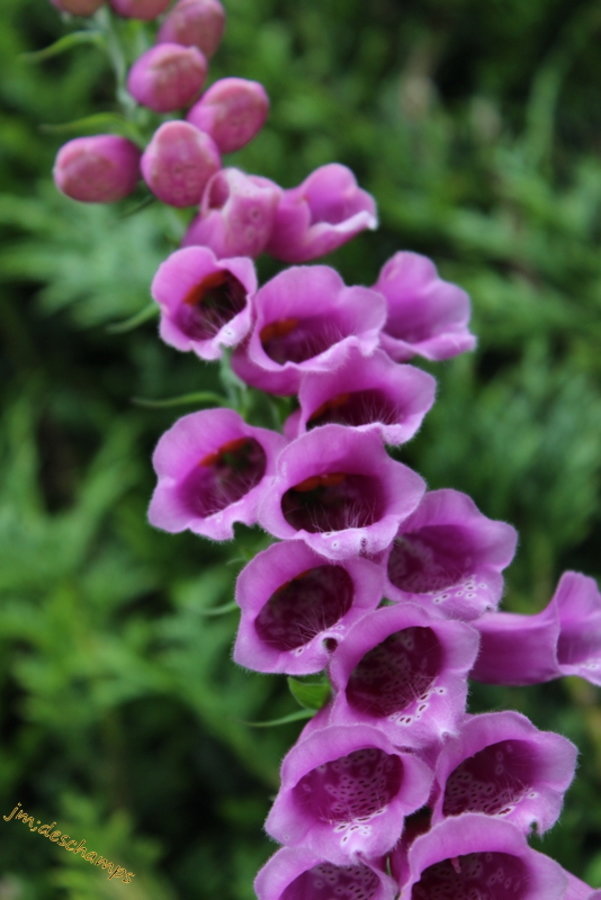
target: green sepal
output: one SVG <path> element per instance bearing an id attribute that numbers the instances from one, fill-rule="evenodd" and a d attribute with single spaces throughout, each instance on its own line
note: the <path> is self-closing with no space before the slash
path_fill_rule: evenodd
<path id="1" fill-rule="evenodd" d="M 331 692 L 331 687 L 329 681 L 324 678 L 319 681 L 306 681 L 289 676 L 287 679 L 288 686 L 291 693 L 300 706 L 306 709 L 315 711 L 320 709 L 328 702 Z"/>

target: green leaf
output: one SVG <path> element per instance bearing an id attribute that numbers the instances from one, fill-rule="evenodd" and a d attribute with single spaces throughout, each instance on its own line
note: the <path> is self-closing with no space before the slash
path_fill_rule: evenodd
<path id="1" fill-rule="evenodd" d="M 122 321 L 113 323 L 106 326 L 106 330 L 110 333 L 117 334 L 129 332 L 145 322 L 157 317 L 159 313 L 159 308 L 154 302 L 145 306 L 138 312 Z"/>
<path id="2" fill-rule="evenodd" d="M 101 112 L 80 118 L 69 122 L 53 124 L 44 123 L 39 126 L 41 131 L 51 134 L 74 134 L 79 135 L 83 132 L 92 134 L 102 132 L 113 132 L 137 141 L 141 138 L 136 128 L 130 121 L 115 113 Z"/>
<path id="3" fill-rule="evenodd" d="M 203 391 L 201 392 L 194 392 L 169 398 L 159 399 L 153 399 L 133 397 L 132 401 L 135 405 L 147 408 L 166 408 L 184 405 L 209 405 L 228 406 L 227 400 L 218 394 L 210 391 Z"/>
<path id="4" fill-rule="evenodd" d="M 326 680 L 318 681 L 305 681 L 288 676 L 287 680 L 288 686 L 291 693 L 299 705 L 309 710 L 319 710 L 325 705 L 329 698 L 331 691 L 330 683 Z"/>
<path id="5" fill-rule="evenodd" d="M 312 718 L 314 711 L 307 709 L 302 710 L 298 710 L 285 716 L 271 720 L 254 722 L 245 722 L 244 724 L 251 727 L 260 728 L 274 727 Z"/>

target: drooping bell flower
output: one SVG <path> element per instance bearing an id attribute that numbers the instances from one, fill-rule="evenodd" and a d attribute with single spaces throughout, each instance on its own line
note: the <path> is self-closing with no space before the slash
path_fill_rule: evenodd
<path id="1" fill-rule="evenodd" d="M 138 103 L 160 113 L 170 112 L 187 107 L 197 98 L 207 74 L 207 62 L 201 51 L 196 47 L 185 47 L 179 44 L 161 43 L 144 52 L 135 62 L 129 71 L 127 79 L 127 89 Z"/>
<path id="2" fill-rule="evenodd" d="M 269 101 L 266 91 L 260 83 L 240 78 L 230 77 L 219 80 L 210 86 L 189 111 L 186 118 L 193 125 L 211 136 L 221 153 L 231 153 L 246 145 L 262 128 L 269 110 Z"/>
<path id="3" fill-rule="evenodd" d="M 555 592 L 547 607 L 534 616 L 502 612 L 488 613 L 474 623 L 481 635 L 481 649 L 472 674 L 476 680 L 492 684 L 525 685 L 544 682 L 564 676 L 575 675 L 597 685 L 601 685 L 601 594 L 593 578 L 574 572 L 567 572 L 562 575 Z"/>
<path id="4" fill-rule="evenodd" d="M 257 279 L 252 261 L 246 257 L 218 260 L 210 249 L 202 247 L 188 247 L 174 252 L 159 267 L 151 285 L 152 296 L 161 307 L 160 336 L 166 343 L 183 351 L 192 351 L 202 359 L 213 360 L 222 356 L 223 347 L 233 347 L 244 338 L 250 328 L 251 320 L 250 298 L 256 289 Z"/>
<path id="5" fill-rule="evenodd" d="M 340 865 L 324 861 L 323 857 L 302 847 L 284 847 L 272 856 L 258 874 L 253 884 L 258 900 L 330 900 L 334 897 L 344 900 L 394 900 L 397 893 L 397 886 L 394 880 L 382 870 L 366 860 L 357 860 L 354 864 Z"/>
<path id="6" fill-rule="evenodd" d="M 229 409 L 211 409 L 190 414 L 178 420 L 160 439 L 153 455 L 153 464 L 159 479 L 151 500 L 148 515 L 151 525 L 172 533 L 187 530 L 215 540 L 227 540 L 233 537 L 233 525 L 237 522 L 249 525 L 256 523 L 256 508 L 262 493 L 271 480 L 275 458 L 285 443 L 283 436 L 269 430 L 248 425 L 237 413 Z"/>
<path id="7" fill-rule="evenodd" d="M 185 207 L 197 205 L 210 178 L 220 169 L 221 161 L 217 148 L 210 137 L 183 121 L 174 120 L 162 124 L 153 135 L 142 156 L 141 163 L 142 174 L 149 188 L 162 202 L 175 207 Z"/>
<path id="8" fill-rule="evenodd" d="M 434 401 L 436 382 L 431 375 L 413 366 L 396 364 L 381 350 L 368 357 L 362 356 L 358 348 L 352 348 L 341 364 L 330 372 L 308 373 L 302 378 L 298 394 L 300 409 L 290 416 L 284 426 L 285 434 L 291 438 L 325 424 L 336 423 L 364 430 L 376 430 L 386 443 L 392 445 L 404 443 L 415 434 Z"/>
<path id="9" fill-rule="evenodd" d="M 402 879 L 399 900 L 418 900 L 484 898 L 493 900 L 566 900 L 567 877 L 562 868 L 553 860 L 529 847 L 523 833 L 512 824 L 494 817 L 475 813 L 445 820 L 415 839 L 407 852 L 406 877 Z"/>
<path id="10" fill-rule="evenodd" d="M 457 731 L 465 709 L 468 673 L 478 653 L 478 632 L 467 624 L 432 616 L 415 604 L 406 603 L 379 609 L 364 616 L 349 632 L 333 654 L 330 663 L 330 677 L 335 690 L 329 722 L 343 725 L 356 722 L 378 727 L 395 745 L 417 748 L 435 744 Z"/>
<path id="11" fill-rule="evenodd" d="M 274 394 L 289 395 L 297 392 L 303 375 L 307 373 L 328 373 L 338 368 L 353 348 L 366 357 L 376 349 L 385 315 L 385 305 L 378 294 L 360 286 L 346 286 L 337 271 L 328 266 L 289 267 L 259 289 L 254 299 L 255 319 L 248 341 L 236 351 L 231 364 L 237 375 L 248 384 Z"/>
<path id="12" fill-rule="evenodd" d="M 502 817 L 528 834 L 533 825 L 541 835 L 556 822 L 560 814 L 564 795 L 573 777 L 576 763 L 577 749 L 569 740 L 555 733 L 539 731 L 525 716 L 513 711 L 502 711 L 466 717 L 459 733 L 445 743 L 436 761 L 435 771 L 436 799 L 433 805 L 432 824 L 446 817 L 473 812 Z"/>
<path id="13" fill-rule="evenodd" d="M 105 0 L 49 0 L 53 5 L 61 11 L 79 16 L 86 17 L 93 15 L 103 4 Z"/>
<path id="14" fill-rule="evenodd" d="M 210 247 L 218 257 L 245 256 L 255 257 L 263 252 L 272 229 L 276 206 L 281 189 L 268 179 L 247 174 L 236 168 L 226 168 L 215 174 L 207 184 L 201 201 L 200 212 L 190 225 L 182 242 L 182 246 L 201 245 Z"/>
<path id="15" fill-rule="evenodd" d="M 328 425 L 301 436 L 288 445 L 278 457 L 276 477 L 264 497 L 259 510 L 259 522 L 267 532 L 279 538 L 303 540 L 318 553 L 331 559 L 346 559 L 358 555 L 367 556 L 378 553 L 388 547 L 401 522 L 414 510 L 424 493 L 425 486 L 421 477 L 403 464 L 393 461 L 387 454 L 377 433 L 356 431 L 339 425 Z"/>
<path id="16" fill-rule="evenodd" d="M 301 541 L 287 541 L 274 544 L 256 556 L 240 573 L 236 588 L 236 598 L 242 612 L 233 655 L 236 662 L 250 669 L 266 672 L 283 672 L 294 676 L 321 671 L 325 667 L 333 650 L 344 637 L 349 627 L 371 609 L 375 608 L 381 599 L 383 575 L 381 568 L 368 560 L 356 558 L 335 563 L 320 556 Z"/>
<path id="17" fill-rule="evenodd" d="M 108 134 L 76 138 L 65 143 L 58 151 L 53 171 L 54 181 L 60 191 L 69 197 L 81 202 L 96 203 L 110 203 L 124 198 L 134 191 L 139 178 L 139 170 L 141 153 L 138 147 L 128 139 L 115 135 Z"/>
<path id="18" fill-rule="evenodd" d="M 283 760 L 281 772 L 281 785 L 265 824 L 267 834 L 287 846 L 300 846 L 323 859 L 338 865 L 356 864 L 360 858 L 376 858 L 388 852 L 394 845 L 402 832 L 404 817 L 422 805 L 427 798 L 433 775 L 428 766 L 414 755 L 400 751 L 377 729 L 361 725 L 331 726 L 314 731 L 294 746 Z"/>
<path id="19" fill-rule="evenodd" d="M 403 522 L 389 552 L 386 564 L 388 578 L 387 595 L 392 600 L 411 600 L 436 606 L 440 612 L 451 617 L 471 620 L 497 607 L 503 591 L 503 579 L 500 573 L 513 560 L 518 534 L 509 524 L 487 518 L 478 509 L 469 496 L 449 488 L 427 493 L 414 513 Z"/>
<path id="20" fill-rule="evenodd" d="M 220 44 L 225 24 L 225 11 L 219 0 L 179 0 L 168 13 L 160 27 L 156 39 L 156 43 L 174 43 L 186 46 L 196 46 L 208 58 L 212 57 Z"/>
<path id="21" fill-rule="evenodd" d="M 337 163 L 332 163 L 319 168 L 312 173 L 297 187 L 283 191 L 277 209 L 273 231 L 267 247 L 267 252 L 286 263 L 303 263 L 317 258 L 333 251 L 365 229 L 375 229 L 378 223 L 375 201 L 370 194 L 359 188 L 352 172 L 346 167 Z"/>
<path id="22" fill-rule="evenodd" d="M 110 4 L 115 12 L 122 17 L 149 21 L 156 18 L 167 9 L 172 0 L 109 0 Z"/>
<path id="23" fill-rule="evenodd" d="M 441 279 L 433 262 L 425 256 L 412 252 L 403 251 L 395 254 L 383 267 L 374 288 L 386 297 L 388 304 L 388 318 L 382 334 L 382 347 L 395 361 L 405 361 L 417 354 L 431 360 L 441 360 L 449 358 L 474 348 L 477 339 L 469 332 L 470 303 L 468 295 L 457 286 Z"/>

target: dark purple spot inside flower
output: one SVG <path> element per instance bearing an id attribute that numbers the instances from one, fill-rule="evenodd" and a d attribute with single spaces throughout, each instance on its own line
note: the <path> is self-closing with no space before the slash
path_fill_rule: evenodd
<path id="1" fill-rule="evenodd" d="M 522 860 L 512 855 L 498 852 L 486 852 L 469 854 L 446 860 L 429 867 L 423 872 L 420 880 L 412 889 L 411 900 L 471 900 L 477 898 L 484 900 L 518 900 L 531 896 L 528 869 Z"/>
<path id="2" fill-rule="evenodd" d="M 531 743 L 517 740 L 507 740 L 490 745 L 462 762 L 449 776 L 446 783 L 443 806 L 444 816 L 456 815 L 466 812 L 480 812 L 492 815 L 505 814 L 529 792 L 536 779 L 537 760 Z"/>
<path id="3" fill-rule="evenodd" d="M 360 864 L 351 866 L 337 866 L 331 863 L 321 863 L 299 876 L 289 885 L 281 896 L 281 900 L 332 900 L 336 898 L 352 900 L 369 900 L 376 895 L 380 882 L 376 874 L 366 866 Z"/>
<path id="4" fill-rule="evenodd" d="M 261 329 L 260 338 L 264 352 L 275 362 L 281 365 L 290 362 L 298 364 L 318 355 L 336 343 L 344 336 L 336 323 L 330 318 L 315 316 L 303 319 L 295 318 L 288 318 L 276 321 L 266 325 Z"/>
<path id="5" fill-rule="evenodd" d="M 362 712 L 374 717 L 385 717 L 401 711 L 409 711 L 427 701 L 427 693 L 442 667 L 442 648 L 433 630 L 426 627 L 411 627 L 393 634 L 364 655 L 350 676 L 346 690 L 347 699 L 350 705 Z"/>
<path id="6" fill-rule="evenodd" d="M 381 489 L 379 483 L 375 478 L 364 475 L 336 472 L 312 476 L 297 484 L 284 493 L 281 504 L 284 517 L 291 526 L 298 530 L 303 529 L 311 533 L 336 531 L 369 526 L 382 517 L 384 504 L 381 499 Z"/>
<path id="7" fill-rule="evenodd" d="M 223 326 L 244 309 L 247 293 L 240 281 L 228 271 L 217 271 L 208 275 L 187 293 L 177 311 L 177 321 L 180 328 L 188 337 L 198 340 L 207 340 L 215 336 Z"/>
<path id="8" fill-rule="evenodd" d="M 205 517 L 213 514 L 236 502 L 258 484 L 265 474 L 267 460 L 265 452 L 257 440 L 253 438 L 242 437 L 228 442 L 202 459 L 183 481 L 180 487 L 180 497 L 187 508 L 196 516 Z"/>
<path id="9" fill-rule="evenodd" d="M 345 569 L 337 565 L 322 565 L 304 572 L 278 588 L 271 596 L 256 619 L 255 627 L 259 636 L 263 641 L 279 650 L 286 651 L 294 649 L 307 643 L 318 634 L 334 624 L 347 613 L 352 604 L 354 593 L 353 581 Z"/>
<path id="10" fill-rule="evenodd" d="M 423 526 L 419 531 L 401 535 L 395 541 L 388 560 L 388 576 L 392 584 L 399 589 L 411 593 L 421 593 L 438 590 L 454 584 L 473 571 L 474 558 L 472 542 L 468 532 L 459 526 L 449 525 Z"/>
<path id="11" fill-rule="evenodd" d="M 376 813 L 383 811 L 399 791 L 402 778 L 402 764 L 399 758 L 374 747 L 357 750 L 336 760 L 324 764 L 306 774 L 294 788 L 294 796 L 298 804 L 309 814 L 320 821 L 334 824 L 345 823 L 372 816 Z"/>
<path id="12" fill-rule="evenodd" d="M 396 406 L 392 401 L 383 391 L 375 389 L 368 389 L 336 395 L 313 411 L 307 422 L 308 429 L 330 423 L 336 423 L 354 427 L 375 422 L 380 422 L 386 424 L 393 424 L 399 420 L 399 412 Z"/>

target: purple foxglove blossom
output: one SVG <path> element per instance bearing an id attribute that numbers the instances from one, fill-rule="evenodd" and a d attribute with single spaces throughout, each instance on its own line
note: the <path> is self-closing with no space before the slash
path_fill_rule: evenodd
<path id="1" fill-rule="evenodd" d="M 332 371 L 305 375 L 301 380 L 298 395 L 301 408 L 290 416 L 284 426 L 284 433 L 291 438 L 324 424 L 336 423 L 364 430 L 376 430 L 388 445 L 402 444 L 411 438 L 419 428 L 425 415 L 434 403 L 436 383 L 432 376 L 412 366 L 395 364 L 383 351 L 377 351 L 370 357 L 363 357 L 358 348 L 352 348 L 340 366 Z"/>
<path id="2" fill-rule="evenodd" d="M 115 12 L 121 16 L 127 18 L 132 18 L 142 20 L 150 20 L 154 19 L 164 12 L 170 4 L 171 0 L 109 0 L 110 4 Z"/>
<path id="3" fill-rule="evenodd" d="M 197 205 L 209 180 L 220 169 L 221 161 L 217 148 L 210 137 L 185 122 L 176 120 L 166 122 L 159 127 L 144 151 L 141 161 L 141 170 L 148 187 L 162 202 L 175 207 L 184 207 Z"/>
<path id="4" fill-rule="evenodd" d="M 355 721 L 377 727 L 396 745 L 422 749 L 456 732 L 465 708 L 467 689 L 467 675 L 478 653 L 478 632 L 467 624 L 435 617 L 411 602 L 396 606 L 386 607 L 367 614 L 352 628 L 332 656 L 330 664 L 330 678 L 336 691 L 329 719 L 331 723 L 346 725 Z"/>
<path id="5" fill-rule="evenodd" d="M 503 817 L 528 834 L 533 824 L 541 835 L 556 822 L 560 814 L 564 795 L 573 777 L 578 749 L 569 741 L 556 733 L 539 731 L 525 716 L 511 710 L 466 717 L 459 734 L 445 743 L 436 761 L 435 774 L 437 796 L 433 806 L 433 825 L 445 817 L 474 812 Z"/>
<path id="6" fill-rule="evenodd" d="M 330 900 L 334 897 L 351 900 L 395 900 L 398 886 L 392 878 L 368 861 L 358 860 L 352 865 L 337 865 L 324 861 L 322 857 L 302 847 L 287 847 L 279 850 L 265 865 L 257 875 L 254 885 L 258 900 Z"/>
<path id="7" fill-rule="evenodd" d="M 197 46 L 207 58 L 212 57 L 220 44 L 225 24 L 225 14 L 222 4 L 216 0 L 179 0 L 167 14 L 158 32 L 156 43 L 175 43 L 185 46 Z"/>
<path id="8" fill-rule="evenodd" d="M 248 174 L 234 168 L 226 168 L 215 174 L 206 186 L 201 202 L 200 213 L 191 223 L 182 242 L 183 246 L 202 245 L 210 247 L 219 257 L 244 256 L 256 257 L 263 252 L 272 229 L 276 206 L 281 189 L 268 179 Z"/>
<path id="9" fill-rule="evenodd" d="M 554 595 L 546 608 L 537 614 L 528 615 L 500 612 L 486 614 L 475 623 L 481 635 L 481 649 L 472 674 L 476 680 L 492 684 L 525 685 L 549 681 L 563 676 L 576 675 L 596 685 L 601 685 L 601 595 L 594 580 L 580 573 L 567 572 L 562 575 Z"/>
<path id="10" fill-rule="evenodd" d="M 301 541 L 287 541 L 274 544 L 258 555 L 243 569 L 237 581 L 236 598 L 242 613 L 234 650 L 234 661 L 255 671 L 276 672 L 299 675 L 317 672 L 325 667 L 332 651 L 343 638 L 350 625 L 379 603 L 382 595 L 383 572 L 380 567 L 365 559 L 353 559 L 335 563 L 320 556 Z"/>
<path id="11" fill-rule="evenodd" d="M 494 900 L 566 900 L 567 877 L 561 867 L 553 860 L 529 847 L 522 832 L 510 823 L 496 818 L 474 813 L 443 821 L 426 833 L 416 838 L 409 849 L 406 866 L 408 876 L 402 879 L 399 900 L 462 900 L 481 898 Z"/>
<path id="12" fill-rule="evenodd" d="M 363 230 L 376 228 L 378 223 L 375 203 L 371 195 L 359 188 L 352 172 L 346 167 L 337 163 L 332 163 L 318 168 L 297 187 L 283 191 L 277 210 L 273 231 L 266 252 L 287 263 L 300 263 L 309 261 L 333 251 Z"/>
<path id="13" fill-rule="evenodd" d="M 450 488 L 427 493 L 417 509 L 401 526 L 389 553 L 386 565 L 388 577 L 387 596 L 392 600 L 413 600 L 435 605 L 443 613 L 454 618 L 470 620 L 496 608 L 502 595 L 503 581 L 500 573 L 513 559 L 518 533 L 508 524 L 485 517 L 467 495 Z"/>
<path id="14" fill-rule="evenodd" d="M 201 51 L 195 47 L 186 47 L 173 43 L 163 43 L 153 46 L 139 57 L 129 71 L 127 79 L 127 89 L 138 103 L 160 113 L 171 112 L 190 105 L 197 98 L 207 74 L 207 62 Z"/>
<path id="15" fill-rule="evenodd" d="M 236 77 L 228 77 L 215 82 L 202 96 L 189 111 L 186 118 L 193 125 L 211 136 L 221 153 L 230 153 L 246 145 L 261 129 L 267 117 L 269 109 L 269 101 L 266 91 L 260 83 Z"/>
<path id="16" fill-rule="evenodd" d="M 568 884 L 565 900 L 601 900 L 601 890 L 595 890 L 569 872 L 563 869 L 563 874 L 566 876 Z"/>
<path id="17" fill-rule="evenodd" d="M 376 858 L 390 851 L 402 833 L 404 816 L 420 807 L 427 799 L 432 780 L 431 770 L 423 761 L 410 753 L 400 751 L 377 729 L 361 725 L 327 727 L 313 732 L 289 751 L 282 764 L 281 785 L 265 824 L 268 834 L 285 845 L 302 847 L 323 859 L 338 865 L 356 864 L 362 858 Z"/>
<path id="18" fill-rule="evenodd" d="M 250 385 L 274 394 L 289 395 L 298 391 L 302 375 L 306 373 L 329 373 L 340 366 L 351 349 L 356 348 L 366 357 L 376 349 L 385 315 L 385 305 L 378 294 L 360 286 L 347 287 L 334 269 L 318 265 L 289 268 L 278 274 L 260 289 L 254 297 L 255 321 L 248 341 L 236 351 L 231 364 L 237 375 Z"/>
<path id="19" fill-rule="evenodd" d="M 244 338 L 250 327 L 251 320 L 250 297 L 256 290 L 257 280 L 252 261 L 246 257 L 218 260 L 210 249 L 202 247 L 189 247 L 174 252 L 159 267 L 151 285 L 152 296 L 161 307 L 160 335 L 166 343 L 182 351 L 192 351 L 202 359 L 213 360 L 221 356 L 223 347 L 234 346 Z"/>
<path id="20" fill-rule="evenodd" d="M 81 202 L 98 203 L 110 203 L 124 198 L 135 189 L 139 176 L 140 150 L 134 143 L 123 137 L 108 134 L 76 138 L 66 143 L 59 149 L 53 171 L 54 180 L 59 190 L 71 198 Z"/>
<path id="21" fill-rule="evenodd" d="M 388 317 L 382 336 L 382 346 L 395 361 L 404 361 L 417 354 L 431 360 L 443 360 L 474 348 L 477 339 L 469 332 L 470 303 L 468 295 L 457 286 L 441 279 L 433 262 L 420 254 L 403 251 L 395 254 L 383 267 L 374 288 L 382 293 L 388 301 Z"/>
<path id="22" fill-rule="evenodd" d="M 257 504 L 272 475 L 275 458 L 285 442 L 282 436 L 274 432 L 246 424 L 237 413 L 229 409 L 210 409 L 187 415 L 177 421 L 160 439 L 153 456 L 153 464 L 158 476 L 158 483 L 151 500 L 148 515 L 151 524 L 171 533 L 187 530 L 218 541 L 233 538 L 233 524 L 238 522 L 248 525 L 255 524 Z"/>
<path id="23" fill-rule="evenodd" d="M 53 5 L 61 11 L 80 16 L 85 17 L 93 15 L 103 4 L 105 0 L 49 0 Z"/>
<path id="24" fill-rule="evenodd" d="M 277 475 L 259 508 L 259 522 L 268 533 L 283 539 L 300 538 L 318 553 L 331 559 L 346 559 L 355 555 L 369 556 L 387 548 L 402 521 L 414 510 L 424 493 L 425 485 L 421 477 L 403 464 L 393 461 L 386 452 L 378 435 L 373 432 L 361 432 L 338 425 L 328 425 L 297 438 L 282 451 L 277 462 Z"/>

